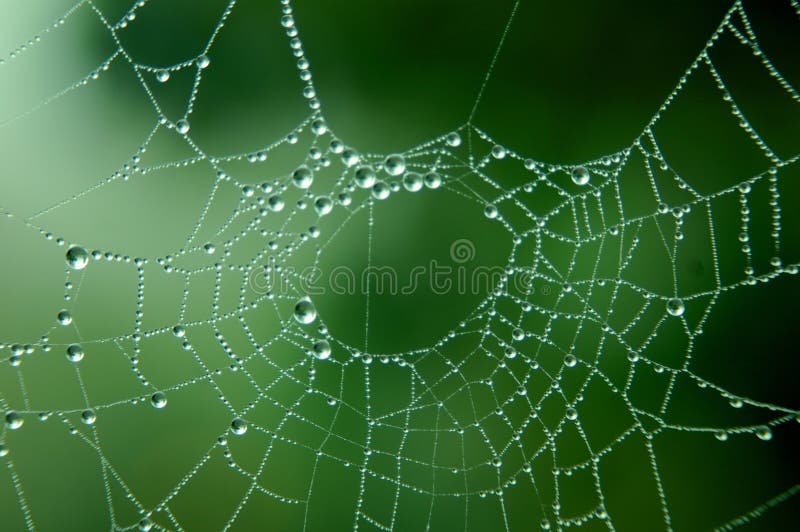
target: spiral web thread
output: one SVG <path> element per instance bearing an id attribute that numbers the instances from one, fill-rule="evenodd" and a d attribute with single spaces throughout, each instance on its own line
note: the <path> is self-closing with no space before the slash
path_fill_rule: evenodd
<path id="1" fill-rule="evenodd" d="M 595 522 L 614 530 L 616 517 L 606 505 L 601 467 L 604 457 L 635 436 L 643 436 L 665 528 L 672 529 L 669 493 L 665 490 L 656 449 L 660 435 L 674 431 L 694 433 L 697 438 L 772 438 L 773 429 L 798 418 L 795 409 L 739 396 L 692 372 L 693 346 L 718 299 L 726 293 L 798 273 L 798 263 L 782 263 L 781 178 L 800 158 L 800 154 L 779 155 L 745 116 L 714 60 L 714 48 L 721 36 L 734 36 L 797 106 L 800 94 L 764 53 L 741 1 L 737 1 L 640 135 L 627 148 L 577 167 L 532 161 L 495 141 L 472 122 L 507 33 L 513 30 L 514 7 L 466 125 L 399 154 L 407 170 L 394 176 L 384 154 L 358 153 L 333 135 L 320 105 L 289 0 L 283 0 L 281 25 L 297 63 L 310 113 L 291 133 L 257 151 L 213 157 L 194 142 L 189 124 L 208 58 L 237 2 L 229 2 L 199 54 L 167 68 L 138 64 L 117 38 L 149 3 L 137 1 L 119 21 L 111 21 L 94 2 L 83 0 L 3 61 L 18 61 L 82 10 L 91 13 L 117 44 L 113 53 L 87 76 L 1 124 L 6 129 L 68 94 L 100 80 L 113 63 L 132 70 L 159 117 L 148 136 L 118 171 L 89 188 L 23 220 L 4 207 L 5 216 L 23 223 L 65 250 L 72 245 L 37 224 L 37 219 L 113 183 L 171 168 L 205 164 L 217 177 L 183 247 L 161 258 L 133 258 L 114 251 L 94 251 L 85 269 L 65 268 L 68 301 L 76 301 L 84 276 L 92 275 L 92 262 L 107 261 L 135 267 L 138 286 L 134 325 L 128 334 L 110 338 L 81 338 L 74 321 L 71 325 L 88 355 L 103 344 L 116 350 L 139 381 L 140 394 L 98 404 L 86 391 L 80 362 L 73 365 L 85 404 L 77 409 L 44 409 L 26 391 L 23 358 L 63 351 L 68 345 L 49 341 L 57 325 L 32 342 L 3 330 L 4 372 L 13 372 L 20 391 L 0 392 L 6 423 L 1 436 L 3 463 L 28 530 L 37 528 L 37 513 L 47 506 L 27 490 L 25 475 L 15 467 L 15 436 L 38 419 L 59 424 L 96 455 L 106 491 L 106 505 L 111 529 L 184 529 L 171 505 L 211 463 L 223 460 L 247 483 L 225 526 L 234 527 L 245 508 L 263 497 L 302 508 L 294 528 L 306 528 L 317 471 L 323 461 L 358 471 L 358 493 L 352 502 L 352 526 L 390 530 L 396 528 L 408 492 L 425 498 L 430 527 L 438 500 L 463 500 L 463 523 L 451 523 L 454 528 L 470 526 L 470 505 L 476 498 L 497 501 L 502 519 L 497 528 L 514 528 L 514 517 L 506 506 L 506 495 L 524 484 L 542 518 L 535 526 L 558 529 Z M 297 323 L 292 310 L 304 296 L 299 277 L 287 268 L 299 252 L 310 249 L 314 265 L 346 224 L 360 213 L 368 216 L 370 263 L 375 215 L 408 187 L 423 189 L 418 194 L 451 193 L 471 202 L 513 237 L 513 247 L 498 286 L 450 333 L 424 349 L 392 354 L 369 353 L 370 291 L 366 295 L 365 340 L 363 346 L 348 345 L 326 330 L 324 313 L 310 324 Z M 159 393 L 171 399 L 184 389 L 210 384 L 230 416 L 206 450 L 156 505 L 146 505 L 103 449 L 103 418 L 138 403 L 158 403 Z M 703 194 L 673 169 L 660 149 L 655 126 L 699 70 L 711 75 L 733 119 L 765 157 L 764 169 L 736 185 Z M 764 421 L 754 425 L 698 426 L 669 422 L 669 407 L 679 384 L 688 382 L 736 407 L 757 408 Z M 688 219 L 702 221 L 712 259 L 714 286 L 689 293 L 681 291 L 677 263 Z M 287 145 L 308 144 L 309 182 L 298 188 L 296 172 L 262 184 L 238 180 L 228 165 L 243 162 L 261 165 Z M 144 329 L 148 272 L 156 268 L 184 279 L 179 323 Z M 148 339 L 164 336 L 180 344 L 199 372 L 178 382 L 165 383 L 139 366 Z M 585 397 L 598 384 L 616 397 L 627 412 L 629 424 L 600 446 L 584 426 Z M 306 451 L 312 465 L 306 494 L 292 497 L 262 480 L 277 446 Z M 658 235 L 671 261 L 673 291 L 660 294 L 625 278 L 636 265 L 642 239 Z M 151 88 L 157 76 L 194 68 L 194 84 L 182 118 L 168 120 Z M 625 217 L 620 182 L 623 171 L 639 159 L 656 206 L 647 215 Z M 750 244 L 749 212 L 755 207 L 770 210 L 771 270 L 757 271 Z M 374 370 L 384 366 L 408 387 L 407 403 L 389 412 L 375 413 Z M 148 165 L 145 160 L 150 141 L 162 130 L 178 136 L 195 153 L 190 158 Z M 197 239 L 222 190 L 241 190 L 241 202 L 217 229 L 213 247 Z M 689 343 L 677 364 L 661 364 L 650 347 L 663 330 L 678 322 Z M 561 482 L 581 474 L 591 475 L 594 507 L 577 513 L 561 502 Z M 667 385 L 656 409 L 637 406 L 628 395 L 638 376 L 646 372 L 662 375 Z M 187 319 L 193 278 L 213 271 L 213 305 L 204 319 Z M 798 493 L 799 483 L 720 525 L 725 530 L 745 524 Z M 738 279 L 724 281 L 717 247 L 736 240 L 746 265 Z M 210 331 L 229 358 L 230 366 L 213 366 L 191 342 L 198 331 Z M 255 392 L 255 400 L 237 405 L 218 381 L 227 372 L 237 372 Z M 496 165 L 510 161 L 528 170 L 531 179 L 511 186 L 491 177 Z M 584 447 L 584 458 L 565 466 L 559 458 L 561 436 L 572 432 Z M 237 462 L 236 439 L 259 439 L 262 449 L 254 466 Z M 277 333 L 265 341 L 249 314 L 264 308 L 274 312 Z M 373 482 L 390 488 L 392 505 L 380 516 L 368 505 Z M 533 290 L 517 291 L 516 278 L 557 287 L 554 300 L 538 301 Z M 253 279 L 264 273 L 289 283 L 287 293 L 253 290 Z M 718 222 L 717 205 L 732 199 L 740 205 L 738 225 Z M 406 453 L 407 441 L 422 433 L 432 437 L 428 458 Z M 139 515 L 131 522 L 119 520 L 114 493 L 120 489 Z M 376 183 L 367 188 L 352 186 L 355 171 L 366 164 L 376 169 Z M 454 463 L 445 464 L 436 453 L 445 437 L 462 449 Z M 336 428 L 339 415 L 357 416 L 365 431 L 349 434 Z M 250 346 L 235 351 L 223 328 L 234 322 Z M 261 241 L 260 251 L 242 259 L 231 250 L 253 236 Z M 569 264 L 556 264 L 547 252 L 552 241 L 571 249 Z M 238 304 L 224 310 L 221 293 L 233 280 L 238 278 Z M 477 338 L 474 349 L 455 358 L 448 348 L 461 338 Z M 606 374 L 607 358 L 622 357 L 626 368 L 622 379 Z M 619 299 L 635 300 L 636 313 L 622 319 L 613 313 Z M 323 422 L 306 413 L 305 404 L 325 404 L 332 416 Z M 254 413 L 266 404 L 281 412 L 268 427 Z M 561 421 L 548 427 L 539 413 L 557 403 Z M 550 193 L 558 199 L 545 210 L 534 208 L 536 195 Z M 394 447 L 377 445 L 377 432 L 393 429 Z M 406 473 L 410 465 L 431 472 L 432 484 Z M 325 226 L 327 211 L 345 213 L 339 228 Z M 435 412 L 435 426 L 415 425 L 416 414 Z M 216 263 L 184 266 L 182 260 L 208 254 Z M 561 323 L 573 324 L 571 338 L 559 338 L 552 331 Z M 445 472 L 459 480 L 460 488 L 436 486 Z M 669 206 L 662 195 L 678 190 L 687 200 Z M 276 361 L 276 352 L 288 347 L 295 353 L 289 364 Z M 480 442 L 479 461 L 464 449 L 466 440 Z M 767 190 L 768 205 L 752 205 L 755 190 Z M 552 489 L 539 490 L 543 480 L 536 464 L 544 464 Z M 581 337 L 599 335 L 592 352 L 586 353 Z M 315 384 L 325 374 L 339 387 L 323 390 Z M 252 370 L 257 363 L 273 370 L 267 381 Z M 347 388 L 363 389 L 362 403 L 349 400 Z M 564 358 L 554 368 L 542 363 L 553 352 Z M 295 424 L 323 437 L 303 439 Z M 609 253 L 617 257 L 610 271 L 600 263 Z M 452 406 L 457 402 L 471 411 L 472 420 Z M 321 337 L 333 348 L 329 358 L 319 344 Z M 342 445 L 361 450 L 359 458 L 341 450 Z M 377 458 L 389 460 L 391 468 L 375 465 Z M 606 292 L 605 311 L 596 294 Z M 8 398 L 19 392 L 22 405 Z M 636 329 L 646 323 L 646 335 Z"/>

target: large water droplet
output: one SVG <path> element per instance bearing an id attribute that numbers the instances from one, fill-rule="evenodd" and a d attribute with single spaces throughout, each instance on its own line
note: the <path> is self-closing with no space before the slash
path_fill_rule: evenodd
<path id="1" fill-rule="evenodd" d="M 89 255 L 84 248 L 77 246 L 71 246 L 66 253 L 66 262 L 69 267 L 75 270 L 81 270 L 87 266 L 89 259 Z"/>
<path id="2" fill-rule="evenodd" d="M 71 362 L 76 363 L 81 361 L 84 357 L 84 353 L 80 345 L 76 344 L 72 344 L 67 347 L 66 353 L 66 358 Z"/>
<path id="3" fill-rule="evenodd" d="M 573 181 L 576 185 L 583 186 L 588 184 L 590 180 L 590 173 L 586 168 L 582 166 L 578 166 L 573 169 L 571 173 L 571 177 Z"/>
<path id="4" fill-rule="evenodd" d="M 357 169 L 354 175 L 354 183 L 361 188 L 371 188 L 375 183 L 377 179 L 374 171 L 371 167 L 367 166 L 362 166 Z"/>
<path id="5" fill-rule="evenodd" d="M 313 346 L 313 350 L 314 354 L 317 358 L 321 360 L 325 360 L 329 358 L 331 354 L 331 347 L 328 341 L 324 340 L 318 340 Z"/>
<path id="6" fill-rule="evenodd" d="M 69 311 L 63 310 L 58 313 L 57 318 L 58 323 L 63 326 L 71 325 L 72 321 L 72 317 Z"/>
<path id="7" fill-rule="evenodd" d="M 97 417 L 95 413 L 92 409 L 86 409 L 81 412 L 81 420 L 84 424 L 89 425 L 93 425 L 96 421 Z"/>
<path id="8" fill-rule="evenodd" d="M 166 395 L 162 392 L 155 392 L 151 397 L 151 405 L 157 409 L 161 409 L 165 407 L 167 403 Z"/>
<path id="9" fill-rule="evenodd" d="M 12 430 L 17 430 L 23 425 L 24 421 L 20 414 L 15 411 L 8 411 L 5 416 L 5 422 L 7 427 Z"/>
<path id="10" fill-rule="evenodd" d="M 190 125 L 188 121 L 186 119 L 182 119 L 177 122 L 175 126 L 178 133 L 184 135 L 188 133 L 190 129 Z"/>
<path id="11" fill-rule="evenodd" d="M 293 182 L 296 187 L 302 189 L 308 189 L 312 185 L 313 181 L 313 175 L 310 169 L 305 166 L 301 166 L 293 172 L 292 179 Z"/>
<path id="12" fill-rule="evenodd" d="M 303 298 L 296 303 L 294 310 L 294 317 L 297 322 L 301 324 L 310 324 L 317 318 L 317 310 L 309 298 Z"/>
<path id="13" fill-rule="evenodd" d="M 406 169 L 406 163 L 404 157 L 400 155 L 395 154 L 387 157 L 386 158 L 383 163 L 384 169 L 389 175 L 396 176 L 400 175 L 404 173 Z"/>
<path id="14" fill-rule="evenodd" d="M 242 435 L 246 433 L 248 426 L 246 421 L 240 418 L 235 418 L 231 423 L 231 431 L 236 435 Z"/>
<path id="15" fill-rule="evenodd" d="M 685 306 L 683 301 L 679 298 L 673 298 L 668 300 L 666 305 L 667 311 L 670 315 L 678 317 L 684 314 L 685 310 Z"/>

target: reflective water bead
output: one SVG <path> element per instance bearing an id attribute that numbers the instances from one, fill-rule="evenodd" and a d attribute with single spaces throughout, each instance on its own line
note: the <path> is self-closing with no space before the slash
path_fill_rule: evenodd
<path id="1" fill-rule="evenodd" d="M 11 430 L 17 430 L 23 425 L 24 421 L 20 414 L 15 411 L 8 411 L 5 416 L 5 423 L 7 427 Z"/>
<path id="2" fill-rule="evenodd" d="M 495 205 L 491 204 L 488 204 L 484 209 L 484 214 L 487 218 L 492 219 L 493 219 L 497 218 L 499 213 L 498 209 Z"/>
<path id="3" fill-rule="evenodd" d="M 190 126 L 189 122 L 185 119 L 180 119 L 175 125 L 177 132 L 183 135 L 187 134 L 190 130 Z"/>
<path id="4" fill-rule="evenodd" d="M 69 267 L 75 270 L 81 270 L 87 266 L 89 260 L 89 256 L 85 249 L 79 246 L 71 246 L 66 253 L 66 262 Z"/>
<path id="5" fill-rule="evenodd" d="M 362 166 L 357 169 L 354 175 L 354 180 L 357 186 L 365 189 L 370 188 L 374 185 L 377 180 L 376 174 L 372 168 L 368 166 Z"/>
<path id="6" fill-rule="evenodd" d="M 294 317 L 297 322 L 304 325 L 312 323 L 317 318 L 317 310 L 309 298 L 303 298 L 296 303 L 294 310 Z"/>
<path id="7" fill-rule="evenodd" d="M 666 308 L 668 313 L 672 316 L 678 317 L 684 314 L 685 310 L 685 305 L 683 301 L 679 298 L 672 298 L 667 301 Z"/>
<path id="8" fill-rule="evenodd" d="M 210 64 L 210 60 L 208 56 L 204 54 L 204 55 L 199 56 L 197 59 L 197 65 L 200 69 L 204 69 L 208 67 Z"/>
<path id="9" fill-rule="evenodd" d="M 321 196 L 316 199 L 314 205 L 315 210 L 319 216 L 323 216 L 329 214 L 333 208 L 333 201 L 329 198 L 325 196 Z"/>
<path id="10" fill-rule="evenodd" d="M 175 325 L 172 330 L 174 335 L 179 338 L 183 338 L 185 335 L 185 329 L 184 327 L 180 325 Z"/>
<path id="11" fill-rule="evenodd" d="M 269 209 L 275 212 L 279 212 L 284 209 L 285 203 L 281 196 L 276 195 L 270 197 L 267 202 Z"/>
<path id="12" fill-rule="evenodd" d="M 301 166 L 294 171 L 292 175 L 292 179 L 293 183 L 297 188 L 302 189 L 308 189 L 312 185 L 313 181 L 313 175 L 310 169 L 305 166 Z"/>
<path id="13" fill-rule="evenodd" d="M 95 412 L 91 409 L 86 409 L 81 412 L 81 420 L 84 424 L 89 425 L 93 425 L 96 421 L 97 417 Z"/>
<path id="14" fill-rule="evenodd" d="M 69 311 L 65 310 L 61 310 L 57 315 L 57 321 L 60 325 L 65 326 L 72 324 L 72 317 Z"/>
<path id="15" fill-rule="evenodd" d="M 403 156 L 396 154 L 394 154 L 387 157 L 386 158 L 383 163 L 383 168 L 389 175 L 396 176 L 400 175 L 404 173 L 406 169 L 406 164 L 405 160 Z"/>
<path id="16" fill-rule="evenodd" d="M 331 354 L 331 347 L 329 343 L 325 340 L 320 340 L 315 342 L 313 346 L 313 350 L 314 354 L 317 358 L 321 360 L 325 360 L 329 358 Z"/>
<path id="17" fill-rule="evenodd" d="M 152 406 L 157 409 L 163 409 L 167 404 L 167 400 L 166 395 L 162 392 L 156 392 L 151 396 L 150 401 Z"/>
<path id="18" fill-rule="evenodd" d="M 206 243 L 203 247 L 205 253 L 210 255 L 215 253 L 216 249 L 214 244 L 212 243 Z"/>
<path id="19" fill-rule="evenodd" d="M 236 435 L 242 435 L 246 433 L 248 426 L 246 421 L 240 418 L 235 418 L 231 423 L 231 431 Z"/>
<path id="20" fill-rule="evenodd" d="M 422 176 L 418 173 L 414 172 L 407 172 L 403 179 L 403 186 L 407 191 L 412 192 L 416 192 L 422 189 L 423 185 L 423 180 Z"/>
<path id="21" fill-rule="evenodd" d="M 589 183 L 590 177 L 589 170 L 582 166 L 578 166 L 572 170 L 571 175 L 572 180 L 576 185 L 583 186 Z"/>
<path id="22" fill-rule="evenodd" d="M 170 72 L 167 70 L 159 70 L 156 74 L 156 78 L 160 83 L 164 83 L 170 79 Z"/>
<path id="23" fill-rule="evenodd" d="M 456 132 L 451 132 L 446 137 L 446 141 L 449 146 L 453 147 L 457 147 L 461 145 L 462 141 L 461 136 Z"/>
<path id="24" fill-rule="evenodd" d="M 425 186 L 431 189 L 435 189 L 439 188 L 442 184 L 442 178 L 438 173 L 434 172 L 429 172 L 423 178 Z"/>
<path id="25" fill-rule="evenodd" d="M 491 152 L 492 157 L 499 160 L 505 158 L 507 154 L 507 150 L 502 146 L 498 145 L 496 145 L 492 147 Z"/>
<path id="26" fill-rule="evenodd" d="M 772 432 L 769 426 L 762 426 L 755 429 L 755 433 L 758 438 L 764 441 L 772 440 Z"/>
<path id="27" fill-rule="evenodd" d="M 67 347 L 66 353 L 66 358 L 71 362 L 76 363 L 81 361 L 84 357 L 84 353 L 80 345 L 76 344 L 72 344 Z"/>
<path id="28" fill-rule="evenodd" d="M 383 181 L 378 181 L 373 185 L 372 190 L 372 196 L 376 199 L 383 200 L 389 197 L 390 193 L 390 187 Z"/>
<path id="29" fill-rule="evenodd" d="M 7 446 L 4 444 L 0 443 L 0 458 L 7 456 L 9 454 L 9 450 Z"/>
<path id="30" fill-rule="evenodd" d="M 139 521 L 138 526 L 138 530 L 141 532 L 148 532 L 152 529 L 153 525 L 152 521 L 149 518 L 145 517 Z"/>

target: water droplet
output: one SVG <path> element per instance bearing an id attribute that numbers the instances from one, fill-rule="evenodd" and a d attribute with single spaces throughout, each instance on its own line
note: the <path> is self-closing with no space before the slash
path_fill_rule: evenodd
<path id="1" fill-rule="evenodd" d="M 66 353 L 66 358 L 71 362 L 76 363 L 81 361 L 84 357 L 84 353 L 80 345 L 76 344 L 72 344 L 67 347 Z"/>
<path id="2" fill-rule="evenodd" d="M 96 421 L 97 417 L 95 413 L 92 409 L 86 409 L 81 412 L 81 420 L 84 424 L 89 425 L 93 425 Z"/>
<path id="3" fill-rule="evenodd" d="M 406 163 L 404 157 L 400 155 L 395 154 L 387 157 L 384 161 L 383 165 L 384 169 L 388 174 L 392 176 L 396 176 L 400 175 L 404 173 L 406 169 Z"/>
<path id="4" fill-rule="evenodd" d="M 670 315 L 678 317 L 684 314 L 685 310 L 685 306 L 683 301 L 679 298 L 673 298 L 668 300 L 666 305 L 667 311 Z"/>
<path id="5" fill-rule="evenodd" d="M 330 198 L 323 196 L 319 196 L 315 201 L 314 206 L 315 210 L 319 216 L 324 216 L 331 212 L 333 208 L 333 202 Z"/>
<path id="6" fill-rule="evenodd" d="M 268 199 L 268 208 L 274 212 L 279 212 L 284 209 L 285 203 L 281 196 L 276 195 L 272 196 Z"/>
<path id="7" fill-rule="evenodd" d="M 69 267 L 75 270 L 81 270 L 87 266 L 89 260 L 89 256 L 85 249 L 79 246 L 71 246 L 66 253 L 66 262 Z"/>
<path id="8" fill-rule="evenodd" d="M 210 64 L 210 60 L 208 56 L 206 55 L 202 55 L 197 58 L 197 65 L 200 69 L 204 69 L 208 67 Z"/>
<path id="9" fill-rule="evenodd" d="M 425 186 L 431 189 L 438 189 L 442 184 L 442 178 L 438 173 L 434 172 L 429 172 L 423 178 Z"/>
<path id="10" fill-rule="evenodd" d="M 499 213 L 498 209 L 495 205 L 491 204 L 490 204 L 486 206 L 484 210 L 484 214 L 487 218 L 491 219 L 495 219 L 497 218 Z"/>
<path id="11" fill-rule="evenodd" d="M 571 421 L 577 420 L 578 414 L 577 410 L 573 407 L 568 407 L 566 410 L 566 418 Z"/>
<path id="12" fill-rule="evenodd" d="M 170 72 L 167 70 L 160 70 L 156 72 L 156 78 L 160 83 L 164 83 L 168 81 L 170 78 Z"/>
<path id="13" fill-rule="evenodd" d="M 0 443 L 0 458 L 3 457 L 7 456 L 9 454 L 9 450 L 7 446 L 4 444 Z"/>
<path id="14" fill-rule="evenodd" d="M 577 359 L 574 355 L 570 354 L 569 354 L 564 357 L 564 365 L 567 367 L 571 368 L 576 366 L 577 364 Z"/>
<path id="15" fill-rule="evenodd" d="M 372 188 L 372 196 L 376 199 L 383 200 L 389 197 L 390 193 L 390 187 L 383 181 L 378 181 Z"/>
<path id="16" fill-rule="evenodd" d="M 715 433 L 715 437 L 720 441 L 724 441 L 728 440 L 728 434 L 725 430 L 720 430 Z"/>
<path id="17" fill-rule="evenodd" d="M 138 528 L 140 532 L 148 532 L 152 529 L 153 525 L 152 521 L 149 518 L 145 517 L 140 520 L 138 524 Z"/>
<path id="18" fill-rule="evenodd" d="M 23 425 L 24 421 L 20 414 L 15 411 L 8 411 L 5 416 L 5 422 L 7 427 L 12 430 L 17 430 Z"/>
<path id="19" fill-rule="evenodd" d="M 582 166 L 578 166 L 572 170 L 571 175 L 572 180 L 576 185 L 583 186 L 588 184 L 590 180 L 590 172 L 586 168 Z"/>
<path id="20" fill-rule="evenodd" d="M 375 183 L 377 179 L 374 171 L 371 167 L 367 166 L 362 166 L 357 169 L 354 175 L 354 180 L 357 186 L 361 188 L 371 188 Z"/>
<path id="21" fill-rule="evenodd" d="M 65 310 L 61 310 L 57 315 L 57 321 L 60 325 L 65 326 L 72 324 L 72 317 L 69 311 Z"/>
<path id="22" fill-rule="evenodd" d="M 349 167 L 354 166 L 359 163 L 360 159 L 360 155 L 356 151 L 352 149 L 345 149 L 342 153 L 342 159 L 345 165 Z"/>
<path id="23" fill-rule="evenodd" d="M 453 147 L 457 147 L 461 145 L 462 141 L 461 136 L 456 132 L 451 132 L 446 137 L 446 141 L 449 146 Z"/>
<path id="24" fill-rule="evenodd" d="M 418 173 L 414 172 L 407 172 L 403 179 L 403 185 L 406 190 L 412 192 L 416 192 L 422 189 L 423 185 L 423 180 L 422 176 Z"/>
<path id="25" fill-rule="evenodd" d="M 293 182 L 296 187 L 302 189 L 308 189 L 312 185 L 313 181 L 313 175 L 310 169 L 305 166 L 301 166 L 293 172 L 292 179 Z"/>
<path id="26" fill-rule="evenodd" d="M 235 418 L 231 423 L 231 431 L 236 435 L 242 435 L 246 433 L 248 426 L 246 421 L 240 418 Z"/>
<path id="27" fill-rule="evenodd" d="M 150 401 L 152 406 L 157 409 L 163 409 L 167 404 L 167 400 L 166 395 L 162 392 L 156 392 L 151 396 Z"/>
<path id="28" fill-rule="evenodd" d="M 178 133 L 182 135 L 184 135 L 188 133 L 190 129 L 190 125 L 188 121 L 186 119 L 182 119 L 177 122 L 175 126 Z"/>
<path id="29" fill-rule="evenodd" d="M 183 338 L 185 335 L 185 329 L 184 327 L 180 325 L 175 325 L 172 330 L 174 335 L 179 338 Z"/>
<path id="30" fill-rule="evenodd" d="M 327 125 L 324 120 L 320 119 L 315 119 L 311 125 L 311 129 L 314 134 L 318 136 L 325 134 L 328 130 Z"/>
<path id="31" fill-rule="evenodd" d="M 758 438 L 764 441 L 768 441 L 772 439 L 772 433 L 771 429 L 767 426 L 763 426 L 756 428 L 755 433 Z"/>
<path id="32" fill-rule="evenodd" d="M 317 310 L 309 298 L 303 298 L 296 303 L 294 310 L 294 317 L 297 322 L 301 324 L 310 324 L 317 318 Z"/>
<path id="33" fill-rule="evenodd" d="M 505 158 L 507 154 L 507 150 L 504 147 L 499 145 L 495 145 L 491 150 L 491 154 L 494 158 L 499 160 Z"/>
<path id="34" fill-rule="evenodd" d="M 329 358 L 331 354 L 331 347 L 329 343 L 325 340 L 320 340 L 313 344 L 313 350 L 314 354 L 317 358 L 321 360 L 325 360 Z"/>

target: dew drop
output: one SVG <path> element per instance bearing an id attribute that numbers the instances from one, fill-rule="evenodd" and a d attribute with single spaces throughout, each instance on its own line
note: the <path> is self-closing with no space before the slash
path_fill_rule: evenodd
<path id="1" fill-rule="evenodd" d="M 576 185 L 583 186 L 588 184 L 590 179 L 590 173 L 586 168 L 582 166 L 578 166 L 572 170 L 571 175 L 572 180 Z"/>
<path id="2" fill-rule="evenodd" d="M 573 407 L 568 407 L 566 410 L 566 418 L 571 421 L 577 420 L 578 414 L 577 410 Z"/>
<path id="3" fill-rule="evenodd" d="M 499 160 L 505 158 L 507 154 L 507 150 L 504 147 L 499 145 L 495 145 L 491 150 L 491 154 L 494 158 Z"/>
<path id="4" fill-rule="evenodd" d="M 167 404 L 167 400 L 166 395 L 162 392 L 156 392 L 151 396 L 150 401 L 152 406 L 157 409 L 163 409 Z"/>
<path id="5" fill-rule="evenodd" d="M 269 209 L 275 212 L 279 212 L 283 210 L 285 203 L 281 196 L 277 195 L 270 197 L 267 202 Z"/>
<path id="6" fill-rule="evenodd" d="M 175 124 L 177 132 L 181 134 L 181 135 L 185 135 L 189 132 L 190 128 L 190 124 L 189 123 L 186 119 L 181 119 Z"/>
<path id="7" fill-rule="evenodd" d="M 206 243 L 203 247 L 205 253 L 210 255 L 215 253 L 216 249 L 213 243 Z"/>
<path id="8" fill-rule="evenodd" d="M 771 429 L 767 426 L 760 426 L 755 431 L 756 436 L 763 441 L 768 441 L 772 439 L 772 433 Z"/>
<path id="9" fill-rule="evenodd" d="M 391 191 L 389 186 L 383 181 L 378 181 L 373 185 L 372 190 L 372 195 L 375 199 L 382 200 L 387 199 L 389 196 Z"/>
<path id="10" fill-rule="evenodd" d="M 72 322 L 72 317 L 69 311 L 65 310 L 61 310 L 57 315 L 57 321 L 60 325 L 65 326 L 69 326 Z"/>
<path id="11" fill-rule="evenodd" d="M 84 357 L 84 352 L 79 344 L 72 344 L 67 347 L 66 353 L 66 357 L 70 362 L 77 363 L 81 361 Z"/>
<path id="12" fill-rule="evenodd" d="M 141 532 L 148 532 L 152 529 L 153 525 L 152 521 L 148 518 L 145 517 L 140 520 L 138 524 L 138 530 Z"/>
<path id="13" fill-rule="evenodd" d="M 434 172 L 429 172 L 423 178 L 425 186 L 431 189 L 438 189 L 442 184 L 442 178 L 438 173 Z"/>
<path id="14" fill-rule="evenodd" d="M 310 169 L 305 166 L 301 166 L 294 171 L 292 175 L 292 179 L 293 183 L 297 188 L 302 189 L 309 189 L 313 182 L 313 175 Z"/>
<path id="15" fill-rule="evenodd" d="M 495 205 L 491 204 L 488 204 L 484 209 L 484 214 L 487 218 L 491 219 L 495 219 L 497 218 L 499 213 L 498 209 Z"/>
<path id="16" fill-rule="evenodd" d="M 84 424 L 89 425 L 93 425 L 96 421 L 97 417 L 95 412 L 91 409 L 86 409 L 81 412 L 81 420 Z"/>
<path id="17" fill-rule="evenodd" d="M 384 170 L 391 176 L 398 176 L 404 173 L 406 169 L 406 163 L 404 157 L 400 155 L 394 154 L 389 156 L 384 160 L 383 165 Z"/>
<path id="18" fill-rule="evenodd" d="M 170 78 L 170 72 L 167 70 L 159 70 L 156 74 L 156 78 L 160 83 L 164 83 L 168 81 Z"/>
<path id="19" fill-rule="evenodd" d="M 358 187 L 366 189 L 371 188 L 375 184 L 377 180 L 376 175 L 374 171 L 371 167 L 367 166 L 362 166 L 357 169 L 354 175 L 354 181 Z"/>
<path id="20" fill-rule="evenodd" d="M 231 423 L 231 431 L 236 435 L 242 435 L 246 433 L 248 426 L 246 421 L 240 418 L 235 418 Z"/>
<path id="21" fill-rule="evenodd" d="M 210 60 L 208 56 L 206 55 L 202 55 L 197 58 L 197 65 L 200 69 L 204 69 L 208 67 L 210 64 Z"/>
<path id="22" fill-rule="evenodd" d="M 574 355 L 570 354 L 569 354 L 564 357 L 564 364 L 565 366 L 570 368 L 575 367 L 577 363 L 577 359 Z"/>
<path id="23" fill-rule="evenodd" d="M 423 185 L 423 180 L 422 176 L 418 173 L 414 172 L 407 172 L 403 179 L 403 185 L 406 190 L 410 192 L 416 192 L 422 189 Z"/>
<path id="24" fill-rule="evenodd" d="M 304 325 L 312 323 L 317 318 L 317 310 L 309 298 L 303 298 L 296 303 L 294 310 L 294 317 L 297 322 Z"/>
<path id="25" fill-rule="evenodd" d="M 321 360 L 325 360 L 329 358 L 331 354 L 331 347 L 329 343 L 325 340 L 320 340 L 315 342 L 313 346 L 313 350 L 314 354 L 317 358 Z"/>
<path id="26" fill-rule="evenodd" d="M 446 141 L 449 146 L 453 147 L 457 147 L 461 145 L 462 141 L 461 136 L 456 132 L 451 132 L 446 137 Z"/>
<path id="27" fill-rule="evenodd" d="M 0 443 L 0 458 L 7 456 L 9 454 L 9 450 L 7 446 L 4 444 Z"/>
<path id="28" fill-rule="evenodd" d="M 75 270 L 81 270 L 87 266 L 89 260 L 89 256 L 85 249 L 79 246 L 71 246 L 66 253 L 66 262 L 69 267 Z"/>
<path id="29" fill-rule="evenodd" d="M 683 301 L 679 298 L 672 298 L 667 301 L 666 307 L 668 313 L 672 316 L 678 317 L 684 314 L 685 310 L 685 306 Z"/>
<path id="30" fill-rule="evenodd" d="M 5 422 L 7 427 L 11 430 L 17 430 L 23 425 L 24 421 L 20 414 L 15 411 L 8 411 L 5 416 Z"/>
<path id="31" fill-rule="evenodd" d="M 319 216 L 324 216 L 330 213 L 333 208 L 333 201 L 329 198 L 325 196 L 321 196 L 316 199 L 314 205 L 315 210 Z"/>

